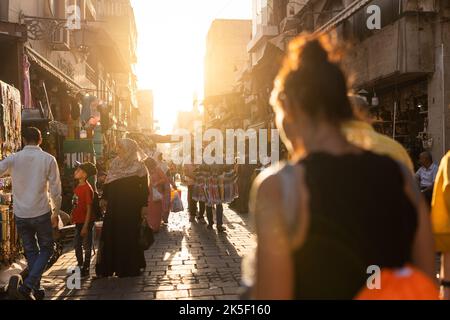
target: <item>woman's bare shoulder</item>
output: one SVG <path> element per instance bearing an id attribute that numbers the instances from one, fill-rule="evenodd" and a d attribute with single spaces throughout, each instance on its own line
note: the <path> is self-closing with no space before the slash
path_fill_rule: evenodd
<path id="1" fill-rule="evenodd" d="M 280 176 L 283 170 L 286 170 L 286 163 L 280 163 L 270 167 L 261 172 L 256 178 L 252 188 L 251 201 L 251 208 L 256 209 L 257 207 L 262 208 L 274 208 L 278 207 L 282 201 L 282 186 Z M 262 211 L 267 212 L 269 210 L 254 210 L 262 213 Z"/>

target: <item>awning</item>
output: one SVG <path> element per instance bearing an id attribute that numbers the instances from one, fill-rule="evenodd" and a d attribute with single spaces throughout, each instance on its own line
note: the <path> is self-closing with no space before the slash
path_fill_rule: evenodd
<path id="1" fill-rule="evenodd" d="M 275 44 L 269 41 L 265 44 L 265 46 L 264 51 L 262 56 L 257 62 L 252 69 L 252 73 L 256 71 L 257 72 L 263 68 L 267 65 L 274 67 L 277 69 L 279 68 L 279 64 L 281 64 L 282 60 L 282 59 L 285 55 L 285 52 L 279 47 Z"/>
<path id="2" fill-rule="evenodd" d="M 65 175 L 71 175 L 72 171 L 76 166 L 77 161 L 82 163 L 87 161 L 95 163 L 95 159 L 96 155 L 94 149 L 93 141 L 89 139 L 84 139 L 82 140 L 68 140 L 64 141 L 63 150 L 64 155 L 65 159 Z"/>
<path id="3" fill-rule="evenodd" d="M 84 139 L 82 140 L 68 140 L 64 141 L 63 152 L 63 153 L 67 154 L 76 153 L 89 153 L 94 154 L 95 152 L 94 150 L 93 141 L 89 139 Z"/>
<path id="4" fill-rule="evenodd" d="M 28 56 L 30 63 L 34 64 L 50 75 L 53 78 L 67 86 L 70 91 L 77 93 L 83 89 L 76 83 L 76 82 L 66 75 L 49 61 L 37 52 L 31 48 L 25 45 L 25 54 Z"/>

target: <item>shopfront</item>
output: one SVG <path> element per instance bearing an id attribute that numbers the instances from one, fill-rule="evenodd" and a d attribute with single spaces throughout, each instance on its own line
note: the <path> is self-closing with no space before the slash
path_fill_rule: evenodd
<path id="1" fill-rule="evenodd" d="M 378 83 L 371 92 L 362 92 L 362 94 L 368 97 L 368 101 L 371 106 L 370 110 L 373 118 L 375 119 L 373 124 L 376 130 L 381 133 L 393 138 L 402 144 L 408 152 L 416 166 L 418 157 L 422 151 L 430 149 L 432 142 L 428 133 L 428 82 L 426 77 L 420 77 L 415 79 L 401 82 L 396 80 L 394 84 L 388 80 Z"/>

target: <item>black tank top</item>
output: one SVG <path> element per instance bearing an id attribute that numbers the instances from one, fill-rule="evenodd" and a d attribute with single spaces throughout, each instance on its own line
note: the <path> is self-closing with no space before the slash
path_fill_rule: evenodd
<path id="1" fill-rule="evenodd" d="M 301 162 L 305 169 L 305 179 L 310 195 L 310 223 L 307 237 L 303 245 L 293 253 L 295 264 L 295 294 L 297 299 L 353 299 L 366 284 L 368 277 L 367 268 L 373 264 L 383 268 L 398 268 L 411 261 L 412 246 L 417 226 L 417 212 L 404 191 L 404 178 L 400 166 L 389 158 L 376 155 L 370 152 L 338 156 L 322 153 L 313 154 Z"/>

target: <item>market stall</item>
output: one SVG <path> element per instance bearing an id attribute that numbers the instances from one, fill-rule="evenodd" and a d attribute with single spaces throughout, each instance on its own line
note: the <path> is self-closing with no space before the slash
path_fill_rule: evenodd
<path id="1" fill-rule="evenodd" d="M 0 81 L 1 92 L 0 95 L 0 156 L 3 159 L 21 149 L 21 103 L 20 92 L 12 86 Z M 9 176 L 0 178 L 0 264 L 9 264 L 14 261 L 20 252 L 20 248 L 15 225 L 14 214 L 12 208 L 12 182 Z"/>
<path id="2" fill-rule="evenodd" d="M 371 111 L 375 119 L 374 124 L 375 129 L 379 132 L 389 136 L 398 141 L 406 148 L 412 159 L 416 162 L 421 152 L 430 149 L 432 145 L 432 141 L 429 137 L 428 130 L 428 105 L 427 80 L 420 80 L 379 90 L 378 92 L 371 95 L 370 99 L 372 106 Z"/>

